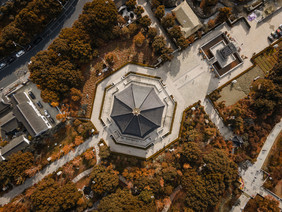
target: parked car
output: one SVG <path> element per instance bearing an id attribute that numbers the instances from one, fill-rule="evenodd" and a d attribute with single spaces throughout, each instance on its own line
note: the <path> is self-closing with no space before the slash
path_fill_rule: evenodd
<path id="1" fill-rule="evenodd" d="M 277 39 L 279 37 L 277 33 L 276 33 L 274 30 L 271 34 L 274 39 Z"/>
<path id="2" fill-rule="evenodd" d="M 42 39 L 43 38 L 40 37 L 36 38 L 33 42 L 34 46 L 35 45 L 39 44 L 42 40 Z"/>
<path id="3" fill-rule="evenodd" d="M 54 124 L 56 122 L 54 120 L 50 115 L 49 120 L 50 122 Z"/>
<path id="4" fill-rule="evenodd" d="M 7 61 L 8 64 L 10 64 L 16 60 L 16 58 L 14 57 L 10 57 Z"/>
<path id="5" fill-rule="evenodd" d="M 0 65 L 0 70 L 4 68 L 7 64 L 5 62 L 1 62 Z"/>
<path id="6" fill-rule="evenodd" d="M 43 108 L 43 106 L 39 100 L 37 103 L 37 105 L 41 108 Z"/>
<path id="7" fill-rule="evenodd" d="M 45 116 L 49 118 L 50 117 L 51 117 L 48 111 L 49 110 L 44 110 L 44 112 Z"/>
<path id="8" fill-rule="evenodd" d="M 272 43 L 274 40 L 272 36 L 270 35 L 267 37 L 270 42 Z"/>
<path id="9" fill-rule="evenodd" d="M 32 91 L 29 91 L 28 93 L 31 98 L 34 99 L 36 98 Z"/>
<path id="10" fill-rule="evenodd" d="M 280 38 L 282 35 L 282 31 L 279 29 L 277 29 L 276 32 Z"/>
<path id="11" fill-rule="evenodd" d="M 16 57 L 18 58 L 22 56 L 24 53 L 25 55 L 25 51 L 24 50 L 20 50 L 20 51 L 16 53 Z"/>

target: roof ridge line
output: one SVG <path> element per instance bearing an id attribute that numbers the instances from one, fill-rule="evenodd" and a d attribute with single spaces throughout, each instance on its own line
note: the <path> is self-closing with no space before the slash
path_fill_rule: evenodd
<path id="1" fill-rule="evenodd" d="M 130 107 L 122 101 L 115 96 L 114 95 L 114 99 L 118 99 L 116 100 L 118 101 L 126 107 L 130 109 L 131 110 L 133 109 Z M 114 115 L 114 116 L 112 114 L 109 116 L 113 117 L 118 117 L 118 116 L 130 114 L 131 112 L 127 113 L 126 113 L 118 115 Z"/>
<path id="2" fill-rule="evenodd" d="M 131 87 L 132 96 L 133 100 L 134 108 L 130 108 L 132 109 L 136 108 L 135 99 L 133 89 L 133 85 L 131 83 L 130 89 Z"/>
<path id="3" fill-rule="evenodd" d="M 156 107 L 143 110 L 140 111 L 140 115 L 142 111 L 143 112 L 151 110 L 155 110 L 156 109 L 165 107 L 165 105 L 160 106 Z"/>
<path id="4" fill-rule="evenodd" d="M 153 124 L 157 126 L 160 126 L 150 120 L 146 117 L 140 113 L 139 117 L 140 116 L 141 116 L 145 119 L 152 123 Z"/>
<path id="5" fill-rule="evenodd" d="M 128 123 L 124 131 L 126 131 L 126 130 L 132 121 L 135 116 L 134 114 Z M 141 137 L 141 131 L 138 117 L 137 115 L 137 121 L 140 134 Z"/>
<path id="6" fill-rule="evenodd" d="M 144 103 L 148 97 L 150 93 L 155 89 L 153 88 L 151 88 L 150 92 L 147 93 L 149 94 L 147 94 L 139 108 L 141 108 Z"/>

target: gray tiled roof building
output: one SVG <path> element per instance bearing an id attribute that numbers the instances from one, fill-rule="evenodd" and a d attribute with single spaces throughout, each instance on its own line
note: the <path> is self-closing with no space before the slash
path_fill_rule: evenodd
<path id="1" fill-rule="evenodd" d="M 161 126 L 162 116 L 164 108 L 164 105 L 156 93 L 154 88 L 151 86 L 143 86 L 132 84 L 128 87 L 114 96 L 114 101 L 113 108 L 111 113 L 111 117 L 115 122 L 119 128 L 122 134 L 132 135 L 143 138 L 151 132 Z"/>

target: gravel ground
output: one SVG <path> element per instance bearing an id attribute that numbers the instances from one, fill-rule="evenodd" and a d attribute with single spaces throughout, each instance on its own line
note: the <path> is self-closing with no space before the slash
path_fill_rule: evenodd
<path id="1" fill-rule="evenodd" d="M 259 77 L 257 76 L 263 77 L 264 75 L 263 71 L 257 66 L 256 66 L 243 75 L 236 79 L 238 83 L 233 84 L 231 83 L 224 87 L 221 92 L 221 97 L 216 101 L 218 102 L 225 101 L 226 107 L 235 103 L 239 100 L 247 96 L 250 91 L 250 86 L 253 81 L 254 78 Z"/>

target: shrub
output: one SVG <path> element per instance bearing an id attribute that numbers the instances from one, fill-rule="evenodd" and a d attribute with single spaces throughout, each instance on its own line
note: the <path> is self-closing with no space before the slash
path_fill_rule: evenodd
<path id="1" fill-rule="evenodd" d="M 135 23 L 131 23 L 128 27 L 129 32 L 131 36 L 135 35 L 138 31 L 139 30 L 138 27 Z"/>
<path id="2" fill-rule="evenodd" d="M 148 15 L 147 15 L 143 16 L 143 17 L 139 19 L 139 23 L 141 27 L 147 29 L 151 24 L 151 20 Z"/>
<path id="3" fill-rule="evenodd" d="M 102 159 L 107 159 L 110 155 L 110 150 L 107 146 L 103 145 L 105 146 L 100 146 L 99 157 Z"/>
<path id="4" fill-rule="evenodd" d="M 215 20 L 212 19 L 208 21 L 208 26 L 209 28 L 213 28 L 215 25 Z"/>
<path id="5" fill-rule="evenodd" d="M 173 26 L 172 28 L 168 30 L 168 33 L 171 38 L 175 38 L 176 40 L 183 36 L 181 30 L 179 26 Z"/>
<path id="6" fill-rule="evenodd" d="M 152 44 L 152 45 L 154 52 L 160 55 L 161 55 L 161 52 L 164 47 L 165 47 L 165 41 L 163 36 L 156 36 L 154 39 L 153 43 Z"/>
<path id="7" fill-rule="evenodd" d="M 129 29 L 125 26 L 121 29 L 121 37 L 124 41 L 125 40 L 130 38 L 130 33 Z"/>
<path id="8" fill-rule="evenodd" d="M 137 46 L 140 47 L 143 45 L 145 38 L 145 36 L 141 33 L 143 32 L 139 32 L 134 38 L 134 41 Z"/>
<path id="9" fill-rule="evenodd" d="M 175 16 L 172 14 L 167 14 L 167 15 L 163 17 L 161 21 L 161 25 L 166 29 L 168 29 L 173 26 L 174 26 L 175 22 Z"/>
<path id="10" fill-rule="evenodd" d="M 227 20 L 231 14 L 231 8 L 227 7 L 222 7 L 224 8 L 220 8 L 218 9 L 219 13 L 217 17 L 216 18 L 216 22 L 222 22 Z"/>
<path id="11" fill-rule="evenodd" d="M 156 8 L 161 4 L 159 0 L 152 0 L 152 4 L 151 2 L 152 6 L 153 9 Z"/>
<path id="12" fill-rule="evenodd" d="M 137 18 L 140 18 L 144 12 L 144 10 L 142 6 L 137 6 L 134 10 L 135 15 L 136 13 Z"/>
<path id="13" fill-rule="evenodd" d="M 159 5 L 161 6 L 158 6 L 155 12 L 155 16 L 159 19 L 161 19 L 165 14 L 165 9 L 164 5 Z"/>
<path id="14" fill-rule="evenodd" d="M 106 62 L 111 66 L 113 66 L 115 62 L 117 59 L 116 55 L 114 53 L 110 52 L 111 53 L 108 53 L 105 57 Z"/>
<path id="15" fill-rule="evenodd" d="M 132 11 L 135 7 L 136 5 L 136 0 L 129 0 L 125 3 L 127 7 L 127 8 Z"/>
<path id="16" fill-rule="evenodd" d="M 149 39 L 154 39 L 157 35 L 157 29 L 154 27 L 150 27 L 148 31 L 147 36 Z"/>

